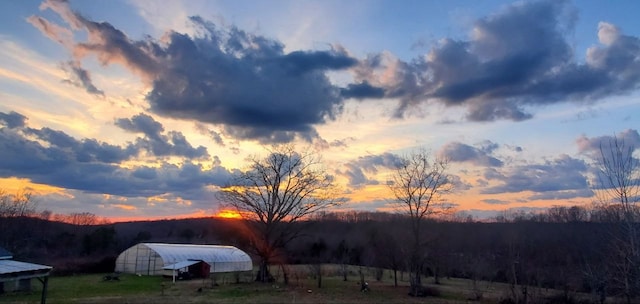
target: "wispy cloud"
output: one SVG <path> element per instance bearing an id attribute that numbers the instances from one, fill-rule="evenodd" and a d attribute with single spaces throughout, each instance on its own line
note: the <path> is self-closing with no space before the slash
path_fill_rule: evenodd
<path id="1" fill-rule="evenodd" d="M 75 61 L 68 61 L 62 65 L 64 69 L 68 71 L 72 78 L 63 80 L 77 87 L 85 88 L 86 92 L 92 94 L 104 97 L 105 96 L 104 92 L 96 87 L 93 83 L 90 74 L 86 69 L 82 68 L 79 62 Z"/>

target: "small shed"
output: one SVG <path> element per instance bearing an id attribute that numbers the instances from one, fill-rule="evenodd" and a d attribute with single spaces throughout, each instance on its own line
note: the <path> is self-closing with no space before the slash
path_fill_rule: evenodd
<path id="1" fill-rule="evenodd" d="M 209 267 L 208 273 L 240 272 L 253 270 L 253 264 L 251 258 L 244 251 L 232 246 L 210 245 L 177 244 L 157 243 L 140 243 L 129 248 L 122 252 L 116 260 L 115 271 L 119 272 L 143 275 L 165 275 L 168 267 L 169 272 L 191 266 L 196 265 L 198 260 L 206 263 Z M 199 267 L 207 267 L 201 263 Z"/>
<path id="2" fill-rule="evenodd" d="M 164 272 L 164 276 L 175 277 L 180 279 L 203 278 L 208 278 L 210 273 L 210 265 L 204 261 L 198 260 L 188 260 L 169 265 L 163 268 Z"/>
<path id="3" fill-rule="evenodd" d="M 36 278 L 43 284 L 41 299 L 41 303 L 45 303 L 48 283 L 48 277 L 52 268 L 49 266 L 31 263 L 22 262 L 13 260 L 13 255 L 5 249 L 0 247 L 0 295 L 8 291 L 31 291 L 31 279 Z"/>

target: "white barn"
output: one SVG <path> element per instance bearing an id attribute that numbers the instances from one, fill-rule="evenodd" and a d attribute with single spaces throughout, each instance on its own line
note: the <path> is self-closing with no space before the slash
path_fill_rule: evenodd
<path id="1" fill-rule="evenodd" d="M 188 261 L 202 261 L 208 264 L 210 273 L 239 272 L 252 270 L 253 266 L 251 258 L 244 251 L 232 246 L 208 245 L 175 244 L 157 243 L 140 243 L 129 248 L 121 253 L 116 260 L 115 271 L 118 272 L 145 275 L 161 275 L 166 274 L 166 267 L 188 263 Z"/>

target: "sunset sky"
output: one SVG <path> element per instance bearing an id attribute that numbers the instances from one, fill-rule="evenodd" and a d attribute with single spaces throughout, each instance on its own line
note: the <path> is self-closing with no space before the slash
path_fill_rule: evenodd
<path id="1" fill-rule="evenodd" d="M 483 219 L 505 210 L 537 211 L 553 205 L 589 204 L 593 201 L 594 163 L 600 142 L 615 135 L 640 148 L 640 40 L 640 1 L 375 1 L 201 1 L 99 0 L 91 1 L 0 1 L 0 188 L 10 193 L 26 187 L 37 195 L 38 208 L 60 213 L 89 212 L 116 220 L 211 216 L 220 210 L 215 193 L 236 171 L 245 169 L 247 156 L 266 154 L 261 147 L 285 142 L 317 150 L 349 201 L 339 210 L 389 210 L 390 198 L 385 185 L 397 158 L 421 146 L 435 156 L 449 158 L 457 190 L 447 198 L 458 209 Z"/>

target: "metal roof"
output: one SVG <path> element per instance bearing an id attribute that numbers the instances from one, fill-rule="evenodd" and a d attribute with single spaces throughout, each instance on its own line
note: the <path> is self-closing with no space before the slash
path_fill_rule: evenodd
<path id="1" fill-rule="evenodd" d="M 251 265 L 251 259 L 244 251 L 232 246 L 210 245 L 175 244 L 155 243 L 142 243 L 142 245 L 149 247 L 162 257 L 163 261 L 173 263 L 188 260 L 202 260 L 210 264 L 213 262 L 247 262 Z"/>
<path id="2" fill-rule="evenodd" d="M 140 243 L 127 249 L 120 254 L 116 260 L 115 270 L 127 273 L 145 274 L 149 275 L 162 274 L 167 266 L 186 261 L 202 261 L 210 265 L 210 272 L 227 272 L 250 271 L 253 269 L 253 264 L 250 256 L 242 250 L 232 246 L 210 245 L 177 244 L 157 243 Z"/>
<path id="3" fill-rule="evenodd" d="M 11 259 L 13 255 L 12 253 L 5 249 L 1 247 L 0 248 L 0 260 L 5 259 Z"/>
<path id="4" fill-rule="evenodd" d="M 201 262 L 203 262 L 204 261 L 196 260 L 189 260 L 187 261 L 183 261 L 163 267 L 163 269 L 168 270 L 172 270 L 185 268 Z"/>
<path id="5" fill-rule="evenodd" d="M 51 266 L 29 263 L 12 260 L 0 260 L 0 275 L 15 274 L 24 272 L 45 271 L 51 270 L 52 268 Z"/>

